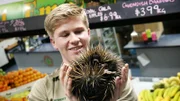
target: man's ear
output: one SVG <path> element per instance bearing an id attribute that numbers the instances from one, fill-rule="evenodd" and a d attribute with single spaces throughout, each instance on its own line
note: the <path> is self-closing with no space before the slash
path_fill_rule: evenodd
<path id="1" fill-rule="evenodd" d="M 56 45 L 55 40 L 51 37 L 50 36 L 50 41 L 53 47 L 57 50 L 59 49 L 56 47 Z"/>

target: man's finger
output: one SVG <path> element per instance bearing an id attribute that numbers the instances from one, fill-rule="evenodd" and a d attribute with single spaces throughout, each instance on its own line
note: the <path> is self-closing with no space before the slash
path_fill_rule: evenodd
<path id="1" fill-rule="evenodd" d="M 123 67 L 121 71 L 122 75 L 121 73 L 121 80 L 123 84 L 125 81 L 125 67 Z"/>
<path id="2" fill-rule="evenodd" d="M 125 67 L 127 69 L 129 69 L 129 66 L 126 62 Z"/>
<path id="3" fill-rule="evenodd" d="M 64 81 L 63 83 L 64 79 L 64 78 L 66 74 L 68 67 L 67 65 L 63 65 L 60 69 L 60 71 L 59 78 L 62 84 L 64 84 Z"/>
<path id="4" fill-rule="evenodd" d="M 72 87 L 72 79 L 70 78 L 68 79 L 67 90 L 70 91 Z"/>
<path id="5" fill-rule="evenodd" d="M 116 77 L 115 79 L 115 83 L 116 87 L 115 89 L 116 91 L 120 91 L 121 80 L 120 77 Z"/>
<path id="6" fill-rule="evenodd" d="M 66 95 L 70 98 L 72 96 L 71 91 L 72 83 L 72 79 L 70 78 L 68 78 L 67 85 Z"/>
<path id="7" fill-rule="evenodd" d="M 65 85 L 67 90 L 68 78 L 69 80 L 69 75 L 72 69 L 71 67 L 68 67 L 64 80 L 64 87 Z"/>
<path id="8" fill-rule="evenodd" d="M 127 81 L 129 72 L 129 65 L 127 64 L 125 64 L 125 71 L 124 69 L 125 76 L 124 74 L 125 78 L 125 81 Z"/>
<path id="9" fill-rule="evenodd" d="M 115 101 L 119 98 L 120 94 L 120 91 L 121 79 L 118 75 L 115 79 L 115 84 L 114 95 L 110 101 Z"/>

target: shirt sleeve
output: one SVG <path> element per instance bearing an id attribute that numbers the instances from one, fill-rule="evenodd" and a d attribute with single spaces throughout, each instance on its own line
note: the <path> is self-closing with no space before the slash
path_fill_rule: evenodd
<path id="1" fill-rule="evenodd" d="M 129 78 L 124 89 L 122 92 L 120 99 L 116 100 L 119 101 L 138 101 L 137 98 L 137 96 L 135 92 L 130 79 Z"/>
<path id="2" fill-rule="evenodd" d="M 46 91 L 45 80 L 47 79 L 43 78 L 39 80 L 35 82 L 36 83 L 32 86 L 30 94 L 28 96 L 28 101 L 48 101 L 47 98 Z"/>

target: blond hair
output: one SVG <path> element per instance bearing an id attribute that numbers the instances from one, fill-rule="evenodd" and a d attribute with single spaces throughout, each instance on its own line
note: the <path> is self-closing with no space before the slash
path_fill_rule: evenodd
<path id="1" fill-rule="evenodd" d="M 60 26 L 61 23 L 67 19 L 73 17 L 77 17 L 77 16 L 82 18 L 82 20 L 86 27 L 89 28 L 88 18 L 87 17 L 85 12 L 83 8 L 76 6 L 78 5 L 72 4 L 62 4 L 60 5 L 51 11 L 46 17 L 44 22 L 44 26 L 46 31 L 50 37 L 53 37 L 53 34 L 57 27 Z"/>

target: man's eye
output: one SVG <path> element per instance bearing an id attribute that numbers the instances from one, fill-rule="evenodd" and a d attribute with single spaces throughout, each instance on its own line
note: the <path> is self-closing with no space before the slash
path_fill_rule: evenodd
<path id="1" fill-rule="evenodd" d="M 82 30 L 77 30 L 79 31 L 75 31 L 75 34 L 80 34 L 84 31 Z"/>
<path id="2" fill-rule="evenodd" d="M 66 37 L 70 34 L 67 33 L 64 33 L 60 36 L 62 37 Z"/>

